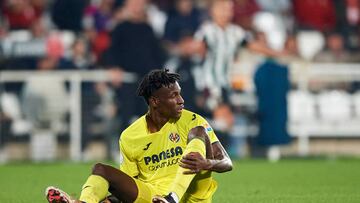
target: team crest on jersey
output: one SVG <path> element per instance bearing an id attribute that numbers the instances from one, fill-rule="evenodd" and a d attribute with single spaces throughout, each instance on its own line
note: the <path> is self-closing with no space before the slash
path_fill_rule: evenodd
<path id="1" fill-rule="evenodd" d="M 170 141 L 175 142 L 173 143 L 177 143 L 180 139 L 180 137 L 178 133 L 170 133 L 169 137 Z"/>

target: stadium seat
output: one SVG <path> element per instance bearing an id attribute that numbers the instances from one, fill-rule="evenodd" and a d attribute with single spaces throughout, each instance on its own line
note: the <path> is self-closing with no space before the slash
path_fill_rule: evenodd
<path id="1" fill-rule="evenodd" d="M 307 92 L 302 91 L 298 90 L 299 91 L 291 91 L 288 95 L 288 111 L 290 123 L 291 122 L 295 124 L 302 122 L 306 122 L 310 123 L 314 121 L 316 118 L 315 103 L 315 99 L 313 95 Z"/>
<path id="2" fill-rule="evenodd" d="M 352 107 L 350 94 L 344 91 L 334 90 L 333 91 L 329 91 L 321 93 L 318 97 L 319 113 L 320 118 L 325 121 L 332 122 L 338 122 L 336 123 L 347 121 L 351 119 L 351 105 Z"/>
<path id="3" fill-rule="evenodd" d="M 360 91 L 356 92 L 352 97 L 354 106 L 355 117 L 358 119 L 360 119 Z"/>
<path id="4" fill-rule="evenodd" d="M 307 60 L 310 61 L 312 60 L 314 56 L 322 50 L 325 44 L 325 40 L 323 35 L 318 31 L 299 31 L 296 38 L 297 40 L 298 50 L 301 56 L 302 57 Z"/>

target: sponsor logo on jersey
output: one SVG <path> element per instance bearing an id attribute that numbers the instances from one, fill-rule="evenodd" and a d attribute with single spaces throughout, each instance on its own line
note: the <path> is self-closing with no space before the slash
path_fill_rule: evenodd
<path id="1" fill-rule="evenodd" d="M 154 155 L 144 157 L 144 161 L 147 166 L 150 163 L 154 164 L 167 159 L 172 158 L 176 156 L 179 156 L 183 154 L 183 151 L 181 147 L 179 146 L 175 147 L 174 149 L 174 147 L 160 152 L 159 154 L 152 154 Z"/>
<path id="2" fill-rule="evenodd" d="M 169 167 L 173 165 L 178 165 L 179 161 L 180 161 L 180 157 L 175 158 L 171 159 L 170 159 L 160 163 L 151 165 L 149 166 L 149 170 L 152 171 L 156 171 L 160 169 L 165 167 Z"/>
<path id="3" fill-rule="evenodd" d="M 173 143 L 177 143 L 180 139 L 180 137 L 178 133 L 170 133 L 169 137 L 170 141 L 175 142 Z"/>
<path id="4" fill-rule="evenodd" d="M 203 126 L 206 130 L 207 132 L 211 132 L 213 130 L 209 124 L 207 123 L 206 122 Z"/>

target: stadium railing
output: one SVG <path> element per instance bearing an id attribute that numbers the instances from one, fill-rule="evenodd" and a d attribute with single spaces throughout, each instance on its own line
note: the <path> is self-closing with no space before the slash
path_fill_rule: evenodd
<path id="1" fill-rule="evenodd" d="M 29 76 L 38 76 L 45 77 L 47 76 L 56 77 L 64 82 L 69 82 L 70 87 L 69 90 L 69 99 L 70 97 L 69 105 L 70 123 L 69 121 L 70 147 L 70 156 L 71 160 L 78 161 L 82 159 L 82 152 L 81 148 L 82 138 L 82 131 L 81 124 L 82 120 L 81 115 L 82 115 L 81 110 L 81 82 L 106 82 L 112 80 L 109 72 L 104 70 L 70 71 L 0 71 L 0 84 L 10 82 L 26 82 L 29 78 Z M 128 73 L 124 73 L 123 78 L 123 83 L 132 83 L 136 81 L 135 75 Z"/>

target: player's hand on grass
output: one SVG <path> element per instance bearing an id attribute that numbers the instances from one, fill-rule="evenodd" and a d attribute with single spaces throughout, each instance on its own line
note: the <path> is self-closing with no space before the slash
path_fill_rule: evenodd
<path id="1" fill-rule="evenodd" d="M 202 170 L 208 170 L 211 166 L 211 165 L 210 161 L 203 157 L 200 153 L 196 152 L 191 152 L 182 157 L 182 158 L 179 165 L 180 165 L 180 167 L 190 170 L 184 172 L 184 174 L 194 174 L 198 173 Z"/>

